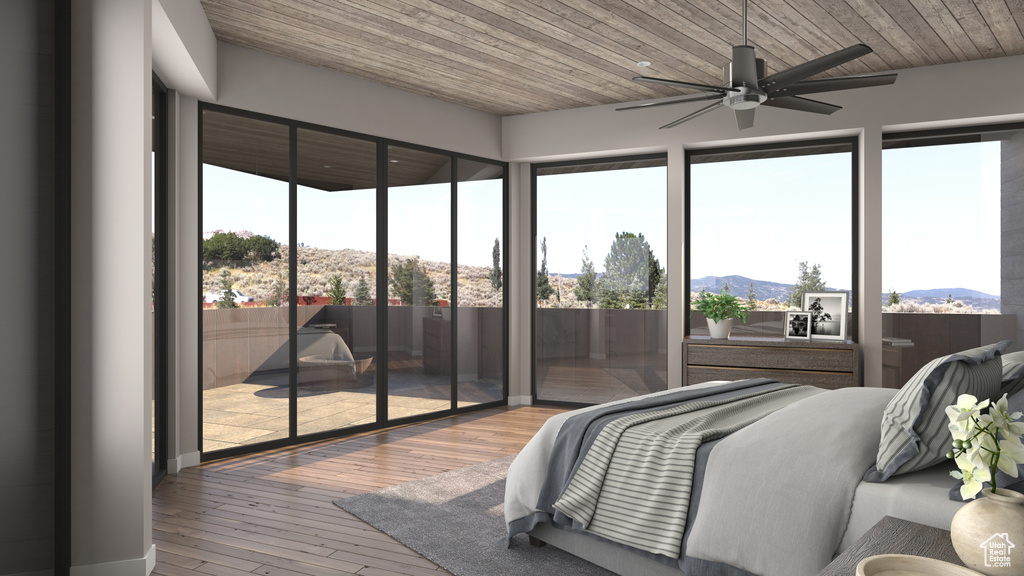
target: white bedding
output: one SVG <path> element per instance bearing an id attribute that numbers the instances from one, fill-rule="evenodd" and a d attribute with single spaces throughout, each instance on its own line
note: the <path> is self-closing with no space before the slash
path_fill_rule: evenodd
<path id="1" fill-rule="evenodd" d="M 687 545 L 687 555 L 701 562 L 727 566 L 732 573 L 771 576 L 814 575 L 886 514 L 945 528 L 962 503 L 948 500 L 948 492 L 954 481 L 948 475 L 948 468 L 922 471 L 879 484 L 860 483 L 860 475 L 871 465 L 877 448 L 882 410 L 896 391 L 858 388 L 832 391 L 807 398 L 721 441 L 712 451 L 704 483 L 704 490 Z M 505 510 L 507 523 L 539 512 L 535 507 L 553 443 L 563 422 L 573 415 L 596 406 L 551 417 L 510 466 L 506 487 Z M 765 434 L 785 438 L 777 450 L 773 442 L 759 437 Z M 697 386 L 710 387 L 720 383 L 709 382 Z"/>

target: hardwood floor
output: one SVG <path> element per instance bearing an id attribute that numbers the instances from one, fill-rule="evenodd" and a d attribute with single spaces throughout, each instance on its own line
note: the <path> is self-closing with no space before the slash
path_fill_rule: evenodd
<path id="1" fill-rule="evenodd" d="M 257 574 L 271 576 L 331 576 L 355 574 L 363 576 L 440 576 L 448 573 L 429 561 L 331 503 L 335 499 L 366 492 L 517 453 L 549 417 L 564 410 L 560 408 L 533 406 L 492 409 L 338 439 L 313 443 L 208 463 L 167 477 L 153 493 L 153 539 L 157 548 L 156 575 L 169 576 L 237 576 Z"/>

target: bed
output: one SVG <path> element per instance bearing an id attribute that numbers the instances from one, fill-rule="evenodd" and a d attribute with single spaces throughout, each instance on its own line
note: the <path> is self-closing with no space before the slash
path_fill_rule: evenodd
<path id="1" fill-rule="evenodd" d="M 730 382 L 710 382 L 558 414 L 544 425 L 511 464 L 506 484 L 505 513 L 511 545 L 524 545 L 524 533 L 624 575 L 813 576 L 886 514 L 945 529 L 962 503 L 951 499 L 955 481 L 948 475 L 953 465 L 943 457 L 949 446 L 943 411 L 961 392 L 995 398 L 1024 380 L 1024 367 L 1005 379 L 1000 355 L 1011 343 L 1002 342 L 932 360 L 900 390 L 873 388 L 820 389 L 759 379 Z"/>

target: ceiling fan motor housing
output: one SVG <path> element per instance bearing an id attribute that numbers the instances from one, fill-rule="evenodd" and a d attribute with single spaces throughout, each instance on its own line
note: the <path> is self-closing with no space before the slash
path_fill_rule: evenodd
<path id="1" fill-rule="evenodd" d="M 733 51 L 733 60 L 723 67 L 724 86 L 738 88 L 740 92 L 727 92 L 723 98 L 723 103 L 736 111 L 754 108 L 767 99 L 767 93 L 758 86 L 758 80 L 766 76 L 766 63 L 764 59 L 755 58 L 753 46 L 734 46 Z"/>

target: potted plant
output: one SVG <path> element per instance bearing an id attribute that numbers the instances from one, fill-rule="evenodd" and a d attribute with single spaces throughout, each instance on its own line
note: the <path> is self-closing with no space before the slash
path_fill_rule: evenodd
<path id="1" fill-rule="evenodd" d="M 706 317 L 711 338 L 720 339 L 728 339 L 733 323 L 733 319 L 737 318 L 744 322 L 747 310 L 743 300 L 728 293 L 723 289 L 719 294 L 709 293 L 702 291 L 699 297 L 692 305 L 693 309 L 701 312 Z"/>

